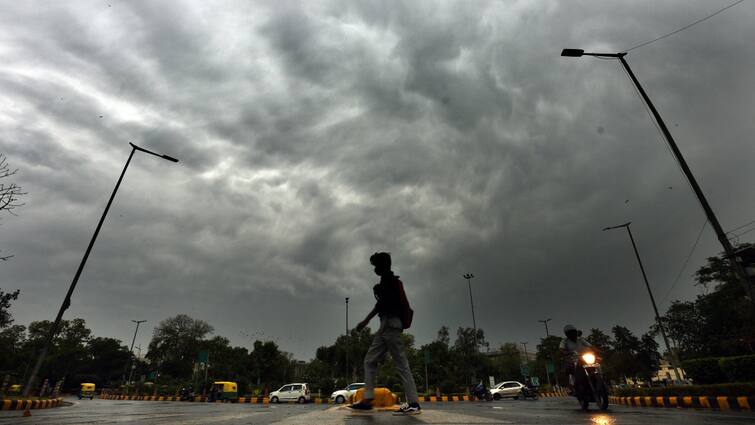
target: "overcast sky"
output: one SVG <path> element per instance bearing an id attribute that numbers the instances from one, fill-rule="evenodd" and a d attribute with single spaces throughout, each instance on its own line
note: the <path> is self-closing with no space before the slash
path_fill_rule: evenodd
<path id="1" fill-rule="evenodd" d="M 0 288 L 22 290 L 12 310 L 18 324 L 53 319 L 130 151 L 129 142 L 178 158 L 179 164 L 136 153 L 64 317 L 83 317 L 96 335 L 131 340 L 134 319 L 148 319 L 136 342 L 146 349 L 154 324 L 181 312 L 207 321 L 235 344 L 249 347 L 253 338 L 271 338 L 300 359 L 313 358 L 316 347 L 331 344 L 345 329 L 344 297 L 350 297 L 350 325 L 362 319 L 374 303 L 371 287 L 378 281 L 367 260 L 374 251 L 390 251 L 416 313 L 412 331 L 419 344 L 431 341 L 440 327 L 472 326 L 466 273 L 472 273 L 476 320 L 494 347 L 507 341 L 537 343 L 545 330 L 537 320 L 549 318 L 553 334 L 569 322 L 585 329 L 622 324 L 641 334 L 652 322 L 652 311 L 626 232 L 601 232 L 602 227 L 630 222 L 661 310 L 673 299 L 693 299 L 701 290 L 690 277 L 706 258 L 721 250 L 709 225 L 676 287 L 666 296 L 706 218 L 618 61 L 559 57 L 564 46 L 615 53 L 678 28 L 724 6 L 731 1 L 299 1 L 177 2 L 100 0 L 59 2 L 3 2 L 0 6 L 0 151 L 19 172 L 12 180 L 27 190 L 26 205 L 0 220 L 0 250 L 16 256 L 0 265 Z M 754 221 L 755 48 L 755 3 L 748 1 L 683 32 L 632 52 L 626 57 L 663 115 L 726 230 Z M 755 232 L 741 236 L 742 242 L 755 240 Z"/>

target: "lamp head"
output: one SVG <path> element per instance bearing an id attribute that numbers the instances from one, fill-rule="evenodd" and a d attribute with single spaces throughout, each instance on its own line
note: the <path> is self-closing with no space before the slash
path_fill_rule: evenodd
<path id="1" fill-rule="evenodd" d="M 568 57 L 579 57 L 583 56 L 585 50 L 581 49 L 563 49 L 561 53 L 561 56 Z"/>

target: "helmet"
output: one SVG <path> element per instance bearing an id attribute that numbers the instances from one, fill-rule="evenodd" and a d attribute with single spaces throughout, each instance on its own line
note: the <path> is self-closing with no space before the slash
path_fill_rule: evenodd
<path id="1" fill-rule="evenodd" d="M 571 331 L 577 331 L 576 327 L 574 325 L 568 324 L 565 326 L 564 327 L 563 332 L 566 333 L 570 332 Z"/>

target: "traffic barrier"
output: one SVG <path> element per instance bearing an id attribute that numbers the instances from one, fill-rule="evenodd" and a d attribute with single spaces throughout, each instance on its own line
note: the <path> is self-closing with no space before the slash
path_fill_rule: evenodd
<path id="1" fill-rule="evenodd" d="M 0 399 L 0 410 L 17 410 L 40 409 L 58 407 L 62 405 L 62 398 L 58 398 L 54 399 L 39 400 L 25 399 Z"/>
<path id="2" fill-rule="evenodd" d="M 751 406 L 755 405 L 755 397 L 751 396 L 741 396 L 737 397 L 729 396 L 629 396 L 625 397 L 609 396 L 609 402 L 613 404 L 618 404 L 636 407 L 651 407 L 684 408 L 713 409 L 720 410 L 752 410 Z"/>

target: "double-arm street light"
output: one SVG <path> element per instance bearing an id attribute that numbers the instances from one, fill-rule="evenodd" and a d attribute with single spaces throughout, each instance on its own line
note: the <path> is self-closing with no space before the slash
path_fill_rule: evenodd
<path id="1" fill-rule="evenodd" d="M 129 143 L 132 148 L 131 152 L 102 215 L 71 283 L 62 304 L 52 325 L 48 333 L 44 344 L 40 352 L 34 367 L 23 390 L 23 396 L 28 396 L 33 386 L 40 368 L 43 363 L 51 343 L 59 328 L 60 323 L 65 310 L 70 307 L 72 295 L 99 233 L 109 209 L 110 208 L 132 158 L 135 152 L 138 151 L 153 155 L 172 162 L 178 162 L 178 160 L 170 156 L 156 153 Z"/>
<path id="2" fill-rule="evenodd" d="M 129 373 L 129 367 L 131 364 L 133 357 L 133 350 L 135 342 L 136 337 L 138 332 L 139 326 L 142 323 L 147 322 L 147 320 L 130 320 L 136 324 L 135 330 L 130 350 L 130 355 L 126 365 L 123 376 L 124 384 L 127 384 L 131 382 L 131 378 L 133 371 L 133 367 L 132 365 L 131 370 Z M 126 373 L 128 373 L 128 381 L 126 381 Z"/>
<path id="3" fill-rule="evenodd" d="M 467 273 L 462 276 L 468 281 L 470 301 L 472 315 L 474 334 L 474 338 L 475 350 L 478 349 L 477 330 L 474 310 L 474 306 L 471 287 L 471 279 L 474 278 L 474 275 L 470 273 Z"/>
<path id="4" fill-rule="evenodd" d="M 539 320 L 537 321 L 540 322 L 544 324 L 546 333 L 546 337 L 547 337 L 551 336 L 549 335 L 548 322 L 552 320 L 551 318 L 547 318 L 549 319 Z"/>
<path id="5" fill-rule="evenodd" d="M 613 58 L 618 59 L 626 71 L 653 115 L 688 181 L 699 201 L 709 222 L 713 228 L 729 262 L 743 287 L 746 295 L 750 298 L 751 305 L 755 308 L 755 299 L 751 282 L 743 266 L 738 260 L 738 256 L 733 247 L 691 171 L 665 123 L 642 86 L 625 59 L 627 52 L 613 53 L 588 53 L 581 49 L 563 49 L 560 56 L 569 57 L 594 56 L 600 58 Z"/>
<path id="6" fill-rule="evenodd" d="M 681 380 L 682 377 L 676 354 L 671 348 L 662 322 L 647 278 L 645 270 L 643 265 L 635 242 L 630 227 L 631 222 L 629 222 L 624 224 L 605 228 L 602 230 L 604 231 L 622 228 L 626 229 L 633 247 L 649 296 L 654 310 L 656 322 L 663 339 L 666 349 L 670 356 L 670 360 L 675 372 L 677 380 Z"/>

